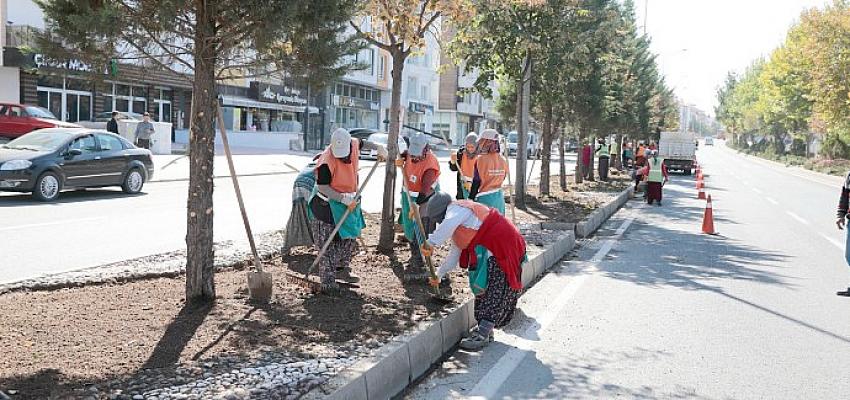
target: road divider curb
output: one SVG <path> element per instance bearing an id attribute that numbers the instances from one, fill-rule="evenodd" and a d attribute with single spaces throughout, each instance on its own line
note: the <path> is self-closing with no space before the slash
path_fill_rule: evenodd
<path id="1" fill-rule="evenodd" d="M 395 338 L 378 350 L 373 356 L 362 359 L 309 392 L 302 398 L 309 400 L 323 399 L 358 400 L 390 399 L 398 395 L 424 375 L 439 361 L 453 352 L 460 341 L 476 323 L 474 316 L 474 299 L 470 299 L 437 319 L 423 322 L 408 332 Z M 564 230 L 558 239 L 539 250 L 529 247 L 529 260 L 522 267 L 522 284 L 527 288 L 575 248 L 577 236 L 580 232 L 585 238 L 594 232 L 623 206 L 632 196 L 633 188 L 629 188 L 591 214 L 579 224 L 553 223 L 532 224 L 533 229 Z"/>

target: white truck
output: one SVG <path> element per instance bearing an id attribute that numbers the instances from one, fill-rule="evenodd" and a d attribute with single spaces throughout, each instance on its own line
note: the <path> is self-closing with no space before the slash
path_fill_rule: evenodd
<path id="1" fill-rule="evenodd" d="M 659 156 L 664 159 L 665 164 L 669 170 L 676 170 L 681 171 L 687 175 L 693 174 L 696 146 L 696 135 L 692 132 L 661 132 L 659 144 Z"/>

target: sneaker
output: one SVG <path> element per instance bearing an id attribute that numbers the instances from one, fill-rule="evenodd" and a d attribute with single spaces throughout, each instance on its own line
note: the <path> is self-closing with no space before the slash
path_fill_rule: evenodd
<path id="1" fill-rule="evenodd" d="M 494 341 L 492 331 L 488 337 L 483 336 L 476 329 L 469 337 L 462 340 L 460 344 L 460 348 L 465 350 L 472 351 L 479 351 L 489 345 L 489 343 Z"/>
<path id="2" fill-rule="evenodd" d="M 345 268 L 340 271 L 338 269 L 337 275 L 337 279 L 341 280 L 348 283 L 359 283 L 361 279 L 359 276 L 352 274 L 350 268 Z"/>
<path id="3" fill-rule="evenodd" d="M 837 296 L 850 297 L 850 288 L 847 289 L 843 291 L 840 291 L 835 294 L 839 295 Z"/>

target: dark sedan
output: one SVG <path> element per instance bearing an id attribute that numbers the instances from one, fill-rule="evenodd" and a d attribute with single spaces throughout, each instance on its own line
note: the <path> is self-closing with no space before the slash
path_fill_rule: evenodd
<path id="1" fill-rule="evenodd" d="M 63 189 L 119 186 L 125 193 L 132 194 L 140 193 L 145 182 L 152 178 L 154 169 L 150 151 L 138 148 L 123 138 L 107 131 L 81 128 L 49 128 L 33 132 L 0 146 L 0 191 L 31 192 L 36 199 L 43 201 L 54 201 Z"/>

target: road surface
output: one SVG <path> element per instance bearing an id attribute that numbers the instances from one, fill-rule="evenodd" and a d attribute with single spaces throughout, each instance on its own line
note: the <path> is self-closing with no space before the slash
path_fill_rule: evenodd
<path id="1" fill-rule="evenodd" d="M 739 156 L 725 149 L 708 147 L 698 152 L 707 175 L 707 187 L 714 200 L 715 225 L 721 236 L 700 235 L 704 201 L 697 201 L 693 178 L 675 176 L 665 189 L 664 207 L 648 206 L 635 199 L 602 228 L 598 236 L 581 247 L 574 260 L 566 261 L 524 295 L 514 320 L 483 355 L 458 351 L 405 396 L 409 399 L 475 398 L 488 399 L 568 398 L 573 399 L 625 398 L 656 399 L 848 399 L 850 380 L 845 377 L 850 353 L 850 299 L 834 295 L 850 283 L 850 273 L 843 256 L 843 236 L 834 226 L 834 215 L 841 179 L 819 178 Z"/>
<path id="2" fill-rule="evenodd" d="M 156 173 L 156 179 L 166 178 L 165 182 L 148 182 L 143 193 L 137 196 L 126 196 L 117 189 L 93 190 L 63 193 L 57 202 L 49 204 L 34 202 L 29 195 L 0 193 L 0 277 L 0 283 L 9 283 L 41 276 L 91 267 L 185 248 L 187 181 L 188 161 L 179 157 L 166 157 L 158 163 L 169 165 Z M 283 229 L 291 211 L 291 192 L 295 175 L 283 162 L 299 169 L 308 164 L 309 156 L 283 155 L 240 155 L 236 157 L 237 173 L 251 175 L 241 177 L 240 183 L 254 233 Z M 216 176 L 214 197 L 215 213 L 215 238 L 216 242 L 244 238 L 244 229 L 235 196 L 224 159 L 217 156 L 215 168 Z M 380 212 L 383 189 L 384 169 L 380 166 L 364 193 L 364 209 L 368 212 Z M 441 179 L 442 190 L 455 194 L 455 174 L 444 167 Z M 573 154 L 568 171 L 573 171 L 575 159 Z M 373 162 L 365 160 L 360 168 L 371 166 Z M 534 174 L 539 175 L 539 160 L 535 165 Z M 441 166 L 448 161 L 447 153 L 441 160 Z M 552 162 L 553 173 L 557 173 L 557 163 Z M 361 179 L 369 172 L 362 168 Z"/>

